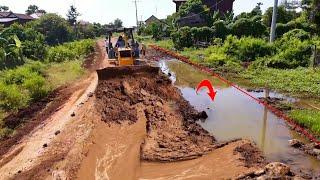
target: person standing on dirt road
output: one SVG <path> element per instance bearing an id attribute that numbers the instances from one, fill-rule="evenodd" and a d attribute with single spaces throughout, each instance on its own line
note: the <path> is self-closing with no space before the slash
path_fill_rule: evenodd
<path id="1" fill-rule="evenodd" d="M 125 41 L 124 41 L 122 36 L 119 36 L 118 40 L 115 46 L 116 47 L 120 48 L 125 47 Z"/>

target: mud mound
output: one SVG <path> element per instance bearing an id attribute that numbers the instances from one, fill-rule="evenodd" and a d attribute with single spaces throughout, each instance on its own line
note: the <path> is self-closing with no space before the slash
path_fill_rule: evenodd
<path id="1" fill-rule="evenodd" d="M 266 161 L 262 154 L 262 153 L 256 146 L 256 145 L 249 141 L 247 141 L 247 142 L 235 148 L 234 153 L 240 153 L 242 157 L 246 167 L 255 167 L 260 166 L 266 164 Z"/>
<path id="2" fill-rule="evenodd" d="M 96 107 L 101 116 L 102 120 L 108 123 L 121 123 L 126 122 L 133 123 L 138 120 L 137 113 L 137 104 L 143 105 L 146 119 L 147 119 L 146 126 L 147 135 L 141 148 L 141 158 L 145 160 L 156 161 L 171 161 L 191 159 L 198 157 L 209 152 L 214 148 L 215 140 L 208 132 L 203 129 L 196 123 L 203 114 L 194 110 L 187 101 L 185 101 L 181 95 L 179 90 L 175 88 L 167 77 L 160 73 L 159 68 L 145 66 L 140 67 L 130 67 L 108 68 L 104 70 L 98 71 L 99 78 L 99 82 L 96 94 L 97 100 Z"/>

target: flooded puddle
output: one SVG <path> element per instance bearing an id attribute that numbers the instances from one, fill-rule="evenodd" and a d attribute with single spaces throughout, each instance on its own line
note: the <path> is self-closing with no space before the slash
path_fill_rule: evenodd
<path id="1" fill-rule="evenodd" d="M 212 76 L 206 73 L 200 71 L 189 65 L 176 60 L 162 60 L 159 64 L 163 72 L 169 75 L 174 84 L 181 90 L 184 98 L 190 102 L 190 104 L 200 111 L 205 111 L 208 115 L 208 119 L 199 123 L 219 141 L 223 141 L 238 138 L 246 138 L 254 141 L 264 153 L 268 161 L 279 161 L 291 165 L 293 170 L 298 169 L 312 170 L 317 173 L 320 173 L 320 162 L 313 157 L 307 155 L 293 148 L 288 145 L 288 140 L 295 138 L 306 142 L 307 140 L 294 131 L 290 130 L 285 121 L 279 118 L 269 111 L 262 105 L 259 104 L 232 87 L 228 86 Z M 207 95 L 207 89 L 203 88 L 197 96 L 195 88 L 202 79 L 207 79 L 211 81 L 214 87 L 217 91 L 217 96 L 213 103 Z M 270 91 L 270 97 L 279 97 L 287 99 L 291 102 L 296 100 Z M 265 92 L 255 93 L 257 92 L 250 92 L 256 97 L 265 97 Z"/>

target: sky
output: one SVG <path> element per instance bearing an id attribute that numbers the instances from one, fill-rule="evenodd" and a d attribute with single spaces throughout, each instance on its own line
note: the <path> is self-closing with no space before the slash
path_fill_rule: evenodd
<path id="1" fill-rule="evenodd" d="M 123 21 L 125 26 L 132 26 L 136 24 L 135 7 L 134 0 L 53 0 L 0 0 L 0 5 L 5 5 L 9 7 L 11 11 L 18 13 L 24 13 L 27 8 L 30 4 L 34 4 L 48 12 L 60 14 L 61 16 L 65 17 L 70 5 L 75 5 L 81 14 L 79 19 L 91 22 L 98 22 L 104 24 L 111 22 L 115 19 L 119 18 Z M 139 20 L 145 20 L 153 14 L 159 18 L 164 18 L 168 15 L 172 14 L 175 10 L 175 4 L 170 0 L 137 0 L 138 10 L 138 14 Z M 234 11 L 236 15 L 242 12 L 246 12 L 250 11 L 255 7 L 258 2 L 263 2 L 262 9 L 264 10 L 269 7 L 273 5 L 273 0 L 235 0 L 234 5 Z"/>

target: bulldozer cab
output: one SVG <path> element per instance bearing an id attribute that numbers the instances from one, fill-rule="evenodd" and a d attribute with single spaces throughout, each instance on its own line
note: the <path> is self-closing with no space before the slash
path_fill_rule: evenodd
<path id="1" fill-rule="evenodd" d="M 107 32 L 108 41 L 107 46 L 107 51 L 109 60 L 117 62 L 116 63 L 116 65 L 123 66 L 128 66 L 135 65 L 136 63 L 136 59 L 140 57 L 139 52 L 140 52 L 139 48 L 139 44 L 134 40 L 133 32 L 133 28 L 119 28 L 117 29 L 109 29 Z M 120 33 L 119 37 L 115 37 L 114 39 L 113 34 L 115 33 Z"/>

